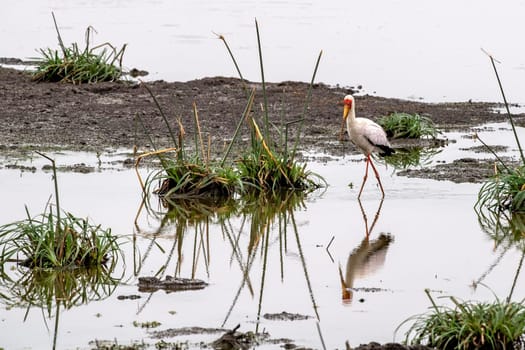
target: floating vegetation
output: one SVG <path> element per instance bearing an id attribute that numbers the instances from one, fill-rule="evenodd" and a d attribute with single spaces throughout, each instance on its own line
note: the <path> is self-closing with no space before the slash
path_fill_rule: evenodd
<path id="1" fill-rule="evenodd" d="M 435 126 L 432 120 L 428 117 L 417 114 L 400 113 L 396 112 L 386 116 L 381 117 L 378 121 L 378 124 L 384 128 L 390 138 L 425 138 L 423 137 L 436 138 L 441 133 Z"/>
<path id="2" fill-rule="evenodd" d="M 33 75 L 33 80 L 43 82 L 66 82 L 75 84 L 88 83 L 93 83 L 107 81 L 116 81 L 122 76 L 122 62 L 126 44 L 119 50 L 108 42 L 90 48 L 90 39 L 91 35 L 95 30 L 92 26 L 87 27 L 85 37 L 85 46 L 82 50 L 77 43 L 73 43 L 70 47 L 66 47 L 62 40 L 54 14 L 52 13 L 55 27 L 58 36 L 59 46 L 59 50 L 48 49 L 39 49 L 41 57 L 36 59 L 38 63 L 36 70 Z"/>
<path id="3" fill-rule="evenodd" d="M 111 268 L 115 265 L 121 253 L 118 242 L 116 237 L 112 235 L 110 229 L 103 229 L 98 225 L 91 225 L 87 219 L 76 218 L 73 214 L 62 211 L 59 204 L 58 185 L 54 160 L 41 153 L 36 152 L 51 161 L 53 168 L 53 177 L 55 188 L 55 195 L 56 201 L 54 207 L 48 202 L 42 214 L 32 217 L 26 207 L 27 219 L 0 226 L 0 245 L 1 249 L 0 262 L 0 270 L 3 271 L 5 262 L 12 260 L 17 261 L 24 266 L 31 268 L 75 268 L 80 267 L 87 268 L 100 266 L 109 264 Z"/>
<path id="4" fill-rule="evenodd" d="M 432 304 L 432 310 L 425 314 L 414 316 L 404 322 L 415 321 L 406 334 L 406 342 L 413 344 L 421 344 L 443 350 L 498 349 L 512 349 L 521 348 L 525 340 L 523 336 L 525 329 L 525 307 L 523 302 L 503 302 L 497 299 L 492 303 L 470 302 L 472 301 L 462 302 L 453 297 L 449 297 L 453 307 L 445 306 L 437 306 L 428 289 L 426 293 Z"/>

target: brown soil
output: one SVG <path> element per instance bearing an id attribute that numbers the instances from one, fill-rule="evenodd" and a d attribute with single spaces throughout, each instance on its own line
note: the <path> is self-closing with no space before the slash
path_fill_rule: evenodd
<path id="1" fill-rule="evenodd" d="M 62 146 L 74 150 L 100 150 L 119 147 L 130 148 L 136 144 L 140 147 L 150 146 L 142 126 L 135 119 L 139 114 L 159 146 L 171 146 L 168 131 L 156 107 L 146 89 L 135 83 L 119 82 L 77 85 L 62 83 L 34 83 L 27 72 L 0 67 L 0 147 L 13 149 L 36 145 L 40 147 Z M 183 82 L 170 82 L 158 81 L 147 83 L 171 121 L 171 127 L 177 130 L 176 118 L 180 118 L 187 134 L 191 135 L 194 124 L 192 106 L 196 103 L 202 130 L 216 140 L 223 140 L 231 137 L 246 104 L 247 97 L 239 79 L 216 77 Z M 365 95 L 356 97 L 357 115 L 374 119 L 395 111 L 427 115 L 443 130 L 455 129 L 503 119 L 502 115 L 493 111 L 499 104 L 474 102 L 452 103 L 426 103 Z M 342 109 L 340 103 L 345 94 L 356 92 L 349 88 L 330 87 L 323 84 L 316 84 L 312 92 L 312 98 L 304 123 L 303 130 L 305 135 L 303 147 L 314 147 L 332 154 L 340 152 L 343 147 L 337 142 L 341 125 Z M 270 117 L 277 124 L 301 119 L 308 84 L 297 82 L 267 83 L 267 95 Z M 256 88 L 256 102 L 253 109 L 260 111 L 263 99 L 261 84 L 248 82 L 249 88 Z"/>

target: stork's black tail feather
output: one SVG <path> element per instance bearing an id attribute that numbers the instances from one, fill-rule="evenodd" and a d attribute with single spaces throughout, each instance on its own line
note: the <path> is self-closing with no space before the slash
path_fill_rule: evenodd
<path id="1" fill-rule="evenodd" d="M 388 156 L 396 152 L 395 151 L 395 150 L 389 146 L 385 145 L 376 145 L 381 151 L 380 150 L 379 155 L 385 157 L 383 156 Z"/>

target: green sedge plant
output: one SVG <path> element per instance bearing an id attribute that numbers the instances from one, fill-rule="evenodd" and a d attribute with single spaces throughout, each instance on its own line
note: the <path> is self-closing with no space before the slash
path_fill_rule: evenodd
<path id="1" fill-rule="evenodd" d="M 212 159 L 209 153 L 210 147 L 206 148 L 200 125 L 198 112 L 196 104 L 193 105 L 193 113 L 195 124 L 194 144 L 192 149 L 185 143 L 186 135 L 182 123 L 178 121 L 179 128 L 177 136 L 172 129 L 166 114 L 155 96 L 146 84 L 142 84 L 152 98 L 166 126 L 175 147 L 164 149 L 158 147 L 151 136 L 144 120 L 138 117 L 145 131 L 154 150 L 137 157 L 136 168 L 141 159 L 148 156 L 157 156 L 162 168 L 153 173 L 146 179 L 145 183 L 139 178 L 145 193 L 154 192 L 166 198 L 172 197 L 189 198 L 229 197 L 243 187 L 236 170 L 217 161 Z M 153 191 L 152 186 L 159 181 L 161 185 Z"/>
<path id="2" fill-rule="evenodd" d="M 111 233 L 111 229 L 102 229 L 100 225 L 93 225 L 87 219 L 79 218 L 68 212 L 61 211 L 58 193 L 58 182 L 56 174 L 55 161 L 42 153 L 36 152 L 42 156 L 51 161 L 53 169 L 53 177 L 55 188 L 55 204 L 47 204 L 42 214 L 32 217 L 26 207 L 26 219 L 0 226 L 0 272 L 5 268 L 5 263 L 9 261 L 18 261 L 21 265 L 31 268 L 88 268 L 102 266 L 113 268 L 121 255 L 119 243 L 116 237 Z"/>
<path id="3" fill-rule="evenodd" d="M 257 22 L 256 23 L 258 48 L 262 80 L 263 110 L 260 116 L 254 115 L 253 109 L 255 98 L 255 89 L 249 90 L 236 61 L 224 37 L 219 36 L 226 46 L 238 72 L 247 96 L 247 102 L 233 135 L 222 157 L 216 160 L 210 158 L 210 146 L 206 149 L 201 130 L 196 105 L 193 106 L 194 121 L 196 126 L 192 144 L 187 145 L 184 129 L 180 121 L 178 135 L 173 131 L 167 117 L 155 96 L 146 84 L 142 85 L 147 89 L 161 116 L 170 135 L 174 147 L 167 149 L 157 148 L 144 119 L 138 117 L 154 150 L 137 157 L 136 167 L 144 156 L 157 156 L 162 168 L 148 178 L 144 184 L 139 177 L 144 193 L 149 193 L 152 185 L 160 180 L 161 184 L 154 192 L 166 197 L 188 197 L 231 196 L 248 192 L 271 191 L 278 192 L 285 189 L 308 191 L 324 186 L 324 178 L 306 169 L 306 165 L 296 162 L 296 154 L 302 126 L 307 110 L 316 73 L 320 62 L 321 54 L 319 54 L 306 98 L 302 119 L 285 123 L 277 131 L 277 136 L 272 136 L 271 127 L 276 125 L 271 122 L 268 107 L 260 37 Z M 249 125 L 250 147 L 235 160 L 229 160 L 232 150 L 240 135 L 243 125 Z M 290 128 L 297 124 L 296 137 L 291 148 L 288 138 Z"/>
<path id="4" fill-rule="evenodd" d="M 41 57 L 36 58 L 37 64 L 36 70 L 33 74 L 33 80 L 41 82 L 66 82 L 75 84 L 103 82 L 106 81 L 117 81 L 122 75 L 122 61 L 126 46 L 125 44 L 119 49 L 107 42 L 93 47 L 90 46 L 90 38 L 94 30 L 92 26 L 87 27 L 85 37 L 85 47 L 81 49 L 77 43 L 73 43 L 70 47 L 66 47 L 63 42 L 54 14 L 52 13 L 55 27 L 58 36 L 59 50 L 48 48 L 38 50 Z"/>
<path id="5" fill-rule="evenodd" d="M 388 136 L 392 138 L 410 138 L 417 139 L 425 137 L 436 138 L 440 133 L 430 118 L 417 114 L 400 113 L 396 112 L 382 117 L 378 120 L 378 124 L 382 126 L 387 133 Z"/>
<path id="6" fill-rule="evenodd" d="M 257 20 L 255 19 L 262 90 L 262 115 L 258 116 L 250 113 L 251 108 L 247 109 L 240 120 L 229 148 L 236 140 L 241 126 L 246 119 L 250 128 L 250 147 L 236 163 L 243 181 L 248 189 L 277 192 L 288 189 L 308 191 L 324 186 L 324 178 L 306 169 L 306 164 L 300 164 L 296 159 L 296 155 L 301 136 L 301 131 L 311 98 L 312 90 L 322 54 L 321 50 L 315 64 L 314 71 L 308 89 L 301 118 L 290 122 L 284 123 L 279 127 L 272 121 L 269 113 L 266 83 L 260 34 Z M 224 36 L 220 35 L 219 38 L 224 42 L 244 87 L 246 85 L 236 60 Z M 289 129 L 296 124 L 296 134 L 293 142 L 289 142 Z M 253 104 L 255 89 L 250 95 L 247 90 L 248 100 L 247 107 Z M 272 134 L 270 126 L 274 126 L 277 132 Z M 228 154 L 223 158 L 223 164 Z M 288 143 L 292 144 L 291 149 Z"/>
<path id="7" fill-rule="evenodd" d="M 523 300 L 519 302 L 513 302 L 501 301 L 496 298 L 495 302 L 490 303 L 484 302 L 460 301 L 453 297 L 448 297 L 452 304 L 451 306 L 438 306 L 427 288 L 425 291 L 432 304 L 431 310 L 425 314 L 413 316 L 402 323 L 396 330 L 396 333 L 402 325 L 410 321 L 414 322 L 407 332 L 405 341 L 413 345 L 420 344 L 443 350 L 499 350 L 520 348 L 524 344 L 525 322 L 525 306 Z"/>
<path id="8" fill-rule="evenodd" d="M 519 153 L 520 160 L 518 165 L 512 165 L 500 158 L 495 151 L 478 137 L 478 139 L 494 156 L 496 160 L 494 175 L 483 184 L 478 193 L 478 199 L 475 205 L 475 210 L 479 213 L 485 210 L 497 212 L 507 211 L 512 212 L 521 212 L 525 211 L 525 156 L 518 136 L 513 118 L 510 112 L 509 107 L 499 75 L 495 64 L 497 61 L 489 54 L 485 52 L 489 57 L 491 61 L 503 99 L 508 119 L 510 123 Z"/>

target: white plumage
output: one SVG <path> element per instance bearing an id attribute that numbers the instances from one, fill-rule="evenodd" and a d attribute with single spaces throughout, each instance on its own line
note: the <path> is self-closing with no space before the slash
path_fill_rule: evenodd
<path id="1" fill-rule="evenodd" d="M 350 140 L 363 152 L 366 157 L 366 166 L 365 173 L 359 194 L 358 199 L 360 198 L 368 173 L 368 166 L 371 165 L 379 184 L 383 196 L 384 198 L 384 191 L 377 171 L 370 157 L 372 153 L 378 153 L 383 156 L 388 155 L 394 152 L 388 140 L 386 133 L 380 125 L 369 119 L 365 118 L 355 118 L 355 101 L 353 95 L 348 95 L 344 97 L 343 126 L 346 120 L 347 129 Z"/>

